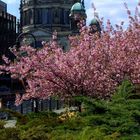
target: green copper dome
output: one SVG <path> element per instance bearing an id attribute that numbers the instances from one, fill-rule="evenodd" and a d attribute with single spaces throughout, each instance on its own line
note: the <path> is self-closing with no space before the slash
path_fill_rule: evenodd
<path id="1" fill-rule="evenodd" d="M 82 3 L 77 2 L 77 3 L 74 4 L 71 9 L 71 13 L 73 11 L 85 11 L 85 9 L 82 4 Z"/>
<path id="2" fill-rule="evenodd" d="M 91 25 L 95 25 L 99 24 L 99 21 L 95 18 L 93 18 L 90 23 L 90 27 Z"/>
<path id="3" fill-rule="evenodd" d="M 97 32 L 101 33 L 101 29 L 99 20 L 97 18 L 93 18 L 90 23 L 89 25 L 91 26 L 91 32 L 93 33 Z"/>

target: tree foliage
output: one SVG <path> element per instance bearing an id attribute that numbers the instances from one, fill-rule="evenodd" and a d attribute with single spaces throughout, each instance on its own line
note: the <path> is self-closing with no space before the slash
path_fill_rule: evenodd
<path id="1" fill-rule="evenodd" d="M 115 90 L 118 85 L 125 79 L 130 80 L 134 84 L 140 84 L 140 40 L 139 42 L 140 34 L 140 17 L 139 12 L 137 7 L 135 16 L 131 16 L 130 10 L 126 7 L 130 21 L 129 27 L 125 31 L 122 26 L 116 25 L 116 29 L 112 27 L 108 19 L 106 30 L 102 28 L 102 32 L 100 36 L 96 33 L 91 35 L 90 28 L 85 26 L 81 28 L 80 35 L 72 36 L 70 38 L 70 50 L 64 53 L 55 40 L 45 44 L 43 48 L 37 50 L 29 46 L 24 46 L 20 48 L 20 51 L 17 51 L 14 47 L 12 50 L 17 57 L 17 58 L 14 62 L 10 62 L 4 57 L 6 65 L 0 67 L 1 69 L 5 69 L 6 71 L 11 73 L 12 77 L 20 79 L 25 85 L 26 92 L 21 98 L 18 94 L 17 99 L 17 105 L 24 100 L 27 100 L 31 98 L 38 98 L 45 99 L 51 96 L 57 96 L 61 98 L 68 98 L 81 95 L 100 98 L 105 98 L 110 97 Z"/>

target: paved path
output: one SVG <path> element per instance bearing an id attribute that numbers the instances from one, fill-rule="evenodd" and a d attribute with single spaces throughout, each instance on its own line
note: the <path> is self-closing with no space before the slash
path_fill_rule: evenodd
<path id="1" fill-rule="evenodd" d="M 16 122 L 18 121 L 14 120 L 7 120 L 5 125 L 3 126 L 6 128 L 12 127 L 16 127 Z"/>
<path id="2" fill-rule="evenodd" d="M 65 112 L 66 110 L 70 111 L 74 111 L 77 110 L 77 107 L 70 107 L 68 108 L 64 108 L 56 110 L 54 110 L 52 111 L 59 114 Z"/>

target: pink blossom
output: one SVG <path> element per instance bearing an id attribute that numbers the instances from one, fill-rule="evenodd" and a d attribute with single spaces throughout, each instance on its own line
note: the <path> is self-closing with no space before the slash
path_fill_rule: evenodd
<path id="1" fill-rule="evenodd" d="M 30 47 L 24 46 L 20 48 L 20 52 L 15 51 L 17 55 L 17 60 L 13 63 L 11 62 L 9 66 L 1 66 L 0 69 L 4 69 L 12 74 L 12 77 L 26 80 L 25 89 L 26 87 L 26 93 L 21 97 L 17 96 L 17 103 L 33 98 L 47 99 L 51 96 L 57 96 L 60 98 L 71 98 L 74 96 L 82 95 L 86 96 L 102 98 L 107 98 L 111 96 L 114 92 L 119 84 L 125 79 L 131 80 L 133 84 L 140 84 L 140 40 L 139 42 L 140 34 L 140 18 L 133 18 L 132 16 L 133 22 L 130 22 L 130 26 L 127 30 L 123 30 L 122 26 L 117 25 L 117 28 L 113 28 L 109 20 L 108 20 L 106 29 L 103 30 L 101 35 L 99 38 L 98 34 L 90 34 L 88 27 L 83 27 L 81 30 L 80 35 L 70 36 L 70 50 L 64 53 L 63 51 L 56 41 L 52 39 L 50 43 L 44 44 L 44 48 L 37 50 Z M 21 52 L 25 52 L 28 54 L 26 56 L 22 56 Z"/>

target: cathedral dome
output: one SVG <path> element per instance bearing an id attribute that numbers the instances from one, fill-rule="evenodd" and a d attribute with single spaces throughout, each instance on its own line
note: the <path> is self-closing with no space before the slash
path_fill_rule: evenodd
<path id="1" fill-rule="evenodd" d="M 81 4 L 83 3 L 78 2 L 74 4 L 71 9 L 71 12 L 78 11 L 85 11 L 85 9 L 83 5 Z"/>
<path id="2" fill-rule="evenodd" d="M 74 4 L 71 8 L 70 15 L 68 15 L 72 18 L 77 19 L 86 19 L 87 15 L 86 16 L 85 10 L 84 3 L 78 2 Z"/>
<path id="3" fill-rule="evenodd" d="M 90 23 L 90 26 L 94 25 L 98 25 L 99 23 L 98 19 L 97 18 L 93 18 Z"/>
<path id="4" fill-rule="evenodd" d="M 100 23 L 98 19 L 98 17 L 97 19 L 96 17 L 92 19 L 89 25 L 91 28 L 92 33 L 99 32 L 100 34 L 101 30 Z"/>

